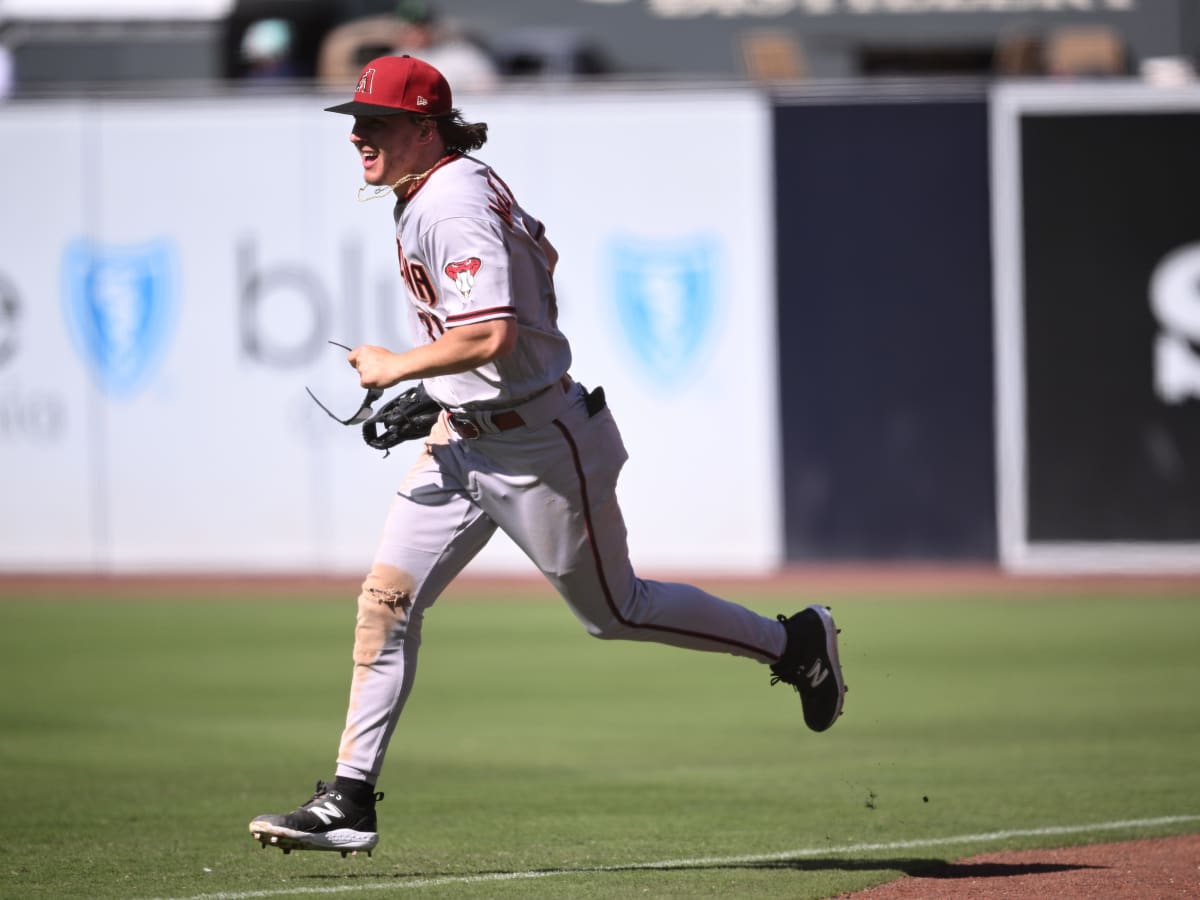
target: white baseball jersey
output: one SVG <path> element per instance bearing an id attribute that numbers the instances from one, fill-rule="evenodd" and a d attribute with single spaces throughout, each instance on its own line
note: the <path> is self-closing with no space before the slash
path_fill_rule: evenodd
<path id="1" fill-rule="evenodd" d="M 521 208 L 504 182 L 488 166 L 469 156 L 452 156 L 441 162 L 410 196 L 397 202 L 395 212 L 399 260 L 410 303 L 415 342 L 432 343 L 449 328 L 500 318 L 516 318 L 519 328 L 515 351 L 473 371 L 423 379 L 432 398 L 452 409 L 501 408 L 514 406 L 558 382 L 571 365 L 570 346 L 556 325 L 557 312 L 551 262 L 543 245 L 544 225 Z"/>

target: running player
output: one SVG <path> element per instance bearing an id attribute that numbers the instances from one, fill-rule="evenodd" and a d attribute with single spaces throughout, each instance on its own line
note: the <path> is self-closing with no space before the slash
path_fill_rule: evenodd
<path id="1" fill-rule="evenodd" d="M 571 347 L 558 326 L 553 272 L 558 257 L 541 222 L 523 208 L 498 174 L 470 154 L 486 143 L 487 125 L 466 122 L 452 104 L 451 88 L 437 70 L 415 58 L 387 55 L 364 67 L 352 101 L 328 109 L 355 117 L 349 138 L 359 154 L 367 190 L 394 192 L 397 251 L 416 346 L 402 353 L 364 344 L 347 355 L 364 388 L 383 388 L 418 379 L 445 409 L 393 501 L 373 563 L 359 593 L 349 705 L 332 782 L 319 781 L 313 798 L 291 813 L 256 817 L 248 826 L 255 839 L 284 849 L 371 850 L 378 841 L 374 803 L 388 745 L 413 684 L 424 613 L 498 529 L 505 531 L 558 591 L 588 632 L 597 638 L 651 641 L 691 650 L 729 653 L 768 665 L 774 678 L 798 690 L 807 727 L 823 732 L 840 716 L 845 689 L 838 658 L 836 628 L 826 608 L 814 605 L 790 617 L 768 618 L 690 585 L 643 580 L 632 569 L 615 485 L 628 454 L 600 388 L 589 392 L 569 375 Z"/>

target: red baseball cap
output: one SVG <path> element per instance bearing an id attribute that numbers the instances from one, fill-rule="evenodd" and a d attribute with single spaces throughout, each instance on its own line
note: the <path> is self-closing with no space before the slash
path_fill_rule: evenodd
<path id="1" fill-rule="evenodd" d="M 326 111 L 355 115 L 394 115 L 408 112 L 434 116 L 449 113 L 452 107 L 451 89 L 445 78 L 437 69 L 425 62 L 410 56 L 385 55 L 368 62 L 361 72 L 352 101 L 327 108 Z"/>

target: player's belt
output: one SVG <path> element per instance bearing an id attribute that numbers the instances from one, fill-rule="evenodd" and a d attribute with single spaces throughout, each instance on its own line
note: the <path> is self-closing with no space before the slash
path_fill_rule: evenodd
<path id="1" fill-rule="evenodd" d="M 457 434 L 466 439 L 474 440 L 480 437 L 485 431 L 478 423 L 483 420 L 483 415 L 472 415 L 464 413 L 450 413 L 447 418 Z M 489 415 L 492 432 L 501 432 L 510 430 L 525 425 L 524 419 L 514 410 L 503 410 Z"/>
<path id="2" fill-rule="evenodd" d="M 451 411 L 447 413 L 448 421 L 458 435 L 466 439 L 474 440 L 486 433 L 499 433 L 528 425 L 536 428 L 548 423 L 562 411 L 565 397 L 574 383 L 569 375 L 564 374 L 558 383 L 559 391 L 547 388 L 528 401 L 512 409 L 497 410 Z"/>

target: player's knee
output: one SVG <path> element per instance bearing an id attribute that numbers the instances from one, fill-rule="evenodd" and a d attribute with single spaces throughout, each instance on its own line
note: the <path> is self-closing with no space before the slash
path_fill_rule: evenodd
<path id="1" fill-rule="evenodd" d="M 358 599 L 354 660 L 356 664 L 367 665 L 374 662 L 389 640 L 406 626 L 412 605 L 413 579 L 406 573 L 394 567 L 375 566 L 363 583 Z"/>
<path id="2" fill-rule="evenodd" d="M 636 623 L 641 621 L 641 603 L 644 590 L 641 582 L 635 581 L 628 592 L 615 603 L 607 602 L 603 605 L 604 616 L 587 615 L 583 618 L 588 635 L 601 640 L 619 640 L 636 639 L 640 630 Z M 564 594 L 570 603 L 571 596 Z M 593 612 L 597 611 L 593 602 Z"/>

